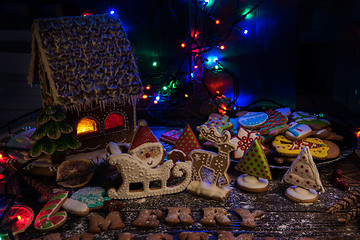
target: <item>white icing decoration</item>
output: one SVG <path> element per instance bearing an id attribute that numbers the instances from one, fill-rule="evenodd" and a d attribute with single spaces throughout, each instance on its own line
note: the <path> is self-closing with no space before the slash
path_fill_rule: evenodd
<path id="1" fill-rule="evenodd" d="M 239 124 L 245 127 L 255 127 L 263 124 L 267 120 L 268 116 L 266 113 L 260 112 L 249 112 L 239 118 Z"/>
<path id="2" fill-rule="evenodd" d="M 71 198 L 68 198 L 62 206 L 65 210 L 73 212 L 85 212 L 89 210 L 88 205 L 84 203 Z"/>
<path id="3" fill-rule="evenodd" d="M 304 135 L 308 135 L 313 130 L 309 126 L 304 124 L 300 124 L 296 122 L 291 122 L 289 125 L 289 127 L 287 131 L 286 129 L 285 135 L 292 137 L 300 137 Z M 297 136 L 293 134 L 295 133 L 294 132 L 298 134 Z"/>
<path id="4" fill-rule="evenodd" d="M 297 157 L 283 177 L 282 181 L 302 187 L 306 189 L 311 189 L 320 190 L 324 193 L 324 189 L 322 185 L 318 171 L 312 157 L 310 150 L 308 146 L 304 147 Z"/>
<path id="5" fill-rule="evenodd" d="M 187 186 L 187 190 L 194 192 L 195 192 L 199 195 L 210 197 L 210 198 L 223 199 L 229 194 L 230 190 L 228 187 L 219 187 L 215 184 L 211 184 L 207 182 L 202 181 L 191 181 L 189 185 Z"/>
<path id="6" fill-rule="evenodd" d="M 234 159 L 240 159 L 248 149 L 253 141 L 254 141 L 256 137 L 259 137 L 259 132 L 254 132 L 248 131 L 244 128 L 240 126 L 238 130 L 237 135 L 231 139 L 231 142 L 235 144 L 236 148 L 235 152 L 234 153 Z"/>
<path id="7" fill-rule="evenodd" d="M 108 143 L 111 145 L 111 149 L 116 149 L 109 157 L 109 163 L 116 166 L 122 177 L 123 183 L 118 189 L 112 188 L 108 190 L 108 196 L 112 198 L 121 199 L 130 199 L 176 193 L 185 190 L 185 189 L 191 180 L 191 166 L 184 162 L 176 162 L 174 166 L 172 159 L 167 161 L 155 168 L 151 168 L 149 165 L 145 164 L 138 158 L 129 154 L 121 153 L 117 144 L 113 143 Z M 175 177 L 185 176 L 184 177 L 183 181 L 173 186 L 167 186 L 167 182 L 169 179 L 172 172 Z M 130 189 L 130 183 L 143 183 L 143 189 L 134 191 Z M 150 189 L 150 183 L 156 181 L 161 181 L 161 188 Z"/>
<path id="8" fill-rule="evenodd" d="M 294 198 L 302 201 L 309 200 L 317 198 L 318 195 L 316 191 L 312 189 L 303 189 L 305 188 L 294 186 L 292 186 L 286 189 L 286 194 Z"/>
<path id="9" fill-rule="evenodd" d="M 237 184 L 244 187 L 251 189 L 261 189 L 267 187 L 269 183 L 267 179 L 262 178 L 253 176 L 252 175 L 242 174 L 237 179 Z"/>

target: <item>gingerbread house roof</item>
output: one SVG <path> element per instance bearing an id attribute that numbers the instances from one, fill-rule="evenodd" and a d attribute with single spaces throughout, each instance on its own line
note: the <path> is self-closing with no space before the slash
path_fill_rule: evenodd
<path id="1" fill-rule="evenodd" d="M 105 14 L 97 15 L 40 19 L 35 20 L 32 27 L 32 57 L 28 77 L 29 84 L 37 84 L 45 80 L 47 85 L 41 84 L 42 95 L 44 99 L 44 86 L 48 87 L 47 91 L 54 104 L 63 106 L 67 110 L 81 110 L 94 105 L 104 106 L 109 103 L 130 103 L 134 105 L 142 95 L 142 85 L 128 39 L 118 16 Z"/>

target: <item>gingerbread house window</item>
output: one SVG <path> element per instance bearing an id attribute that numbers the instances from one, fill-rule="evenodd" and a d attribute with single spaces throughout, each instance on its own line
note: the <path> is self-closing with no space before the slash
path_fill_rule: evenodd
<path id="1" fill-rule="evenodd" d="M 116 113 L 111 113 L 106 119 L 105 126 L 105 130 L 115 129 L 120 128 L 124 126 L 124 119 L 121 115 Z"/>
<path id="2" fill-rule="evenodd" d="M 96 133 L 98 132 L 98 128 L 97 123 L 95 120 L 86 117 L 86 118 L 81 119 L 78 123 L 76 129 L 77 135 L 81 135 L 88 134 Z"/>

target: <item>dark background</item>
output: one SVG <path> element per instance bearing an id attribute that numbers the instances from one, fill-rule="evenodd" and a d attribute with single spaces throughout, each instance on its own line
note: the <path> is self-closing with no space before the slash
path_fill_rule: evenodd
<path id="1" fill-rule="evenodd" d="M 266 0 L 253 12 L 251 17 L 240 22 L 237 26 L 250 31 L 247 35 L 235 29 L 225 43 L 226 49 L 218 52 L 221 63 L 234 77 L 230 81 L 220 75 L 217 81 L 223 81 L 226 96 L 236 98 L 238 107 L 245 106 L 259 99 L 268 99 L 293 108 L 330 112 L 341 116 L 345 113 L 357 118 L 360 112 L 359 104 L 360 76 L 360 1 L 339 0 Z M 163 0 L 147 1 L 143 0 L 125 1 L 60 1 L 38 1 L 2 0 L 0 6 L 0 123 L 6 122 L 22 114 L 41 107 L 40 91 L 38 87 L 29 87 L 25 81 L 30 60 L 31 42 L 31 25 L 34 19 L 41 17 L 54 17 L 80 15 L 85 13 L 98 14 L 105 13 L 112 9 L 116 11 L 124 25 L 133 49 L 144 85 L 150 84 L 160 88 L 164 79 L 149 78 L 150 74 L 165 73 L 170 75 L 179 70 L 184 73 L 189 73 L 188 63 L 180 64 L 188 49 L 179 47 L 189 30 L 189 18 L 194 27 L 194 9 L 189 6 L 189 0 Z M 238 4 L 239 10 L 248 9 L 260 2 L 251 0 L 226 0 L 217 2 L 212 15 L 219 18 L 224 26 L 231 23 L 234 12 L 234 3 Z M 157 69 L 152 66 L 152 61 L 158 61 Z M 234 96 L 235 87 L 239 93 Z M 177 20 L 171 10 L 170 5 L 176 15 Z M 205 83 L 212 80 L 204 78 Z"/>

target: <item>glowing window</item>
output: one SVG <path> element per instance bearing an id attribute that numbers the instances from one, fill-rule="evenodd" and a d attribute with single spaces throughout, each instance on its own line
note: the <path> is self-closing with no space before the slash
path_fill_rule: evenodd
<path id="1" fill-rule="evenodd" d="M 98 131 L 97 125 L 96 121 L 89 118 L 84 118 L 82 119 L 81 119 L 77 126 L 76 131 L 77 129 L 77 135 L 79 135 L 89 133 L 93 133 Z"/>
<path id="2" fill-rule="evenodd" d="M 113 113 L 108 116 L 105 123 L 105 130 L 117 127 L 122 127 L 124 125 L 124 121 L 123 117 L 119 114 Z"/>

